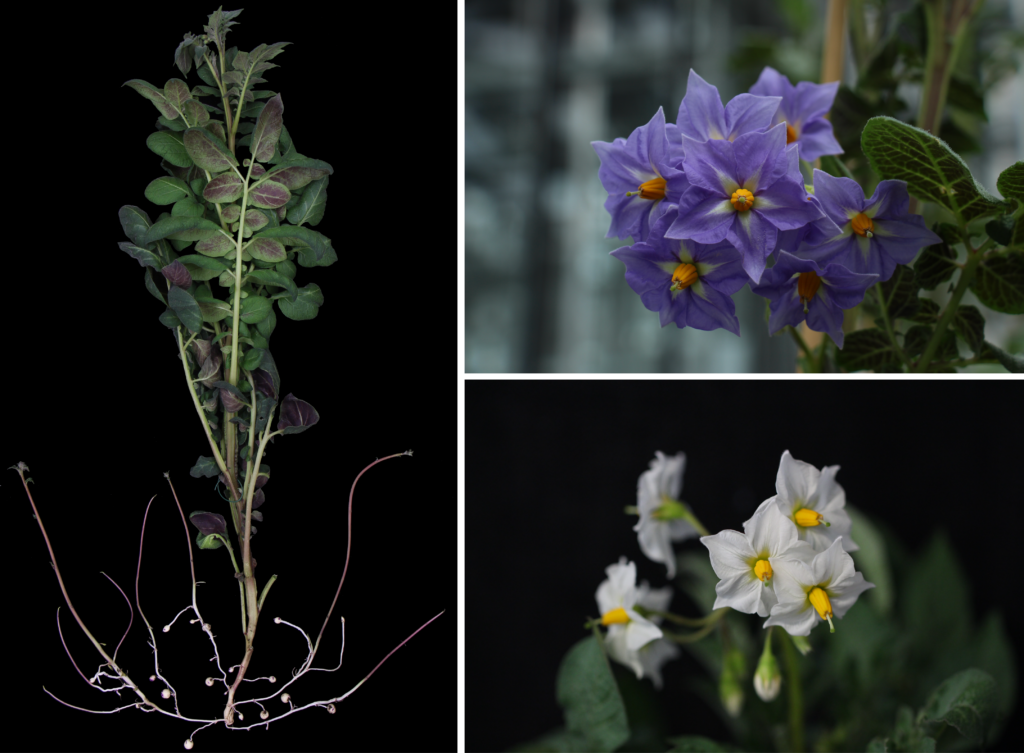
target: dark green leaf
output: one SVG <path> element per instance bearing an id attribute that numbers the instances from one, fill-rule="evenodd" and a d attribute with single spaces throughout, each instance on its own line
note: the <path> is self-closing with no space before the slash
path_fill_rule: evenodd
<path id="1" fill-rule="evenodd" d="M 957 729 L 964 737 L 973 742 L 984 745 L 984 733 L 993 718 L 995 684 L 991 675 L 978 669 L 970 668 L 957 673 L 945 681 L 935 690 L 922 712 L 923 716 L 930 721 L 944 721 Z"/>
<path id="2" fill-rule="evenodd" d="M 1003 171 L 999 176 L 997 180 L 997 188 L 1005 199 L 1016 199 L 1024 205 L 1024 161 L 1018 161 Z"/>
<path id="3" fill-rule="evenodd" d="M 283 298 L 276 300 L 282 313 L 291 320 L 308 320 L 313 318 L 317 315 L 319 307 L 324 303 L 324 297 L 317 283 L 311 283 L 298 290 L 298 294 L 294 302 Z"/>
<path id="4" fill-rule="evenodd" d="M 171 329 L 181 326 L 181 322 L 171 309 L 166 309 L 159 317 L 159 321 L 168 328 Z"/>
<path id="5" fill-rule="evenodd" d="M 978 217 L 997 212 L 1001 206 L 1000 201 L 976 182 L 962 159 L 940 139 L 925 131 L 884 115 L 867 121 L 862 136 L 862 148 L 873 168 L 884 179 L 899 179 L 907 182 L 909 193 L 922 200 L 936 202 L 946 207 L 960 220 L 966 222 Z"/>
<path id="6" fill-rule="evenodd" d="M 141 266 L 147 266 L 159 271 L 163 268 L 164 264 L 160 260 L 159 256 L 152 251 L 148 250 L 127 242 L 119 242 L 118 246 L 132 257 L 138 261 Z"/>
<path id="7" fill-rule="evenodd" d="M 184 146 L 182 134 L 170 131 L 158 131 L 148 137 L 146 143 L 148 148 L 171 164 L 180 167 L 191 167 L 193 163 Z"/>
<path id="8" fill-rule="evenodd" d="M 167 238 L 189 241 L 203 240 L 219 235 L 223 235 L 219 225 L 207 219 L 194 217 L 165 217 L 152 225 L 143 237 L 141 245 L 146 245 L 160 239 Z"/>
<path id="9" fill-rule="evenodd" d="M 613 751 L 629 737 L 629 728 L 623 703 L 603 649 L 596 637 L 590 636 L 576 643 L 562 660 L 557 679 L 557 699 L 564 711 L 567 728 L 569 732 L 581 735 L 586 739 L 588 751 Z"/>
<path id="10" fill-rule="evenodd" d="M 133 79 L 126 82 L 122 86 L 128 85 L 135 90 L 141 95 L 152 102 L 161 114 L 169 120 L 177 119 L 178 114 L 173 107 L 167 100 L 163 92 L 147 82 L 139 79 Z"/>
<path id="11" fill-rule="evenodd" d="M 248 273 L 248 277 L 256 280 L 265 285 L 268 285 L 285 288 L 290 294 L 290 300 L 294 302 L 298 293 L 298 289 L 293 280 L 274 270 L 255 270 Z M 265 337 L 271 333 L 264 332 Z"/>
<path id="12" fill-rule="evenodd" d="M 210 478 L 216 477 L 220 472 L 219 468 L 213 457 L 208 457 L 200 456 L 195 464 L 190 471 L 190 475 L 195 478 L 205 477 Z"/>
<path id="13" fill-rule="evenodd" d="M 167 305 L 164 295 L 156 285 L 154 277 L 156 270 L 154 269 L 146 269 L 144 272 L 144 283 L 147 290 L 165 306 Z M 176 324 L 171 326 L 177 326 Z"/>
<path id="14" fill-rule="evenodd" d="M 138 207 L 133 205 L 125 205 L 120 208 L 118 215 L 123 229 L 126 235 L 134 243 L 141 246 L 149 244 L 142 241 L 152 224 L 152 223 L 146 212 Z"/>
<path id="15" fill-rule="evenodd" d="M 954 330 L 968 345 L 975 354 L 980 355 L 984 341 L 984 333 L 985 319 L 979 310 L 974 305 L 961 305 L 956 310 L 951 325 Z"/>
<path id="16" fill-rule="evenodd" d="M 831 155 L 826 155 L 821 158 L 821 169 L 834 177 L 843 177 L 851 179 L 855 179 L 847 166 L 837 156 Z"/>
<path id="17" fill-rule="evenodd" d="M 202 126 L 209 122 L 210 118 L 209 112 L 201 103 L 194 99 L 188 99 L 184 104 L 184 114 L 189 124 Z"/>
<path id="18" fill-rule="evenodd" d="M 324 215 L 327 197 L 328 176 L 324 176 L 308 185 L 301 195 L 298 203 L 288 210 L 287 217 L 288 222 L 298 226 L 307 223 L 311 226 L 316 226 L 322 219 Z"/>
<path id="19" fill-rule="evenodd" d="M 1024 355 L 1017 355 L 1011 354 L 995 346 L 988 342 L 983 345 L 982 358 L 996 358 L 1010 373 L 1024 373 Z"/>
<path id="20" fill-rule="evenodd" d="M 246 370 L 251 371 L 259 367 L 263 356 L 263 350 L 254 347 L 247 352 L 243 362 L 243 368 Z M 267 299 L 259 299 L 263 301 Z"/>
<path id="21" fill-rule="evenodd" d="M 268 209 L 272 209 L 283 206 L 292 198 L 291 192 L 283 185 L 271 180 L 259 184 L 249 192 L 249 200 L 254 207 Z"/>
<path id="22" fill-rule="evenodd" d="M 196 299 L 204 322 L 211 323 L 221 321 L 231 315 L 232 311 L 231 306 L 227 303 L 220 300 L 200 300 Z"/>
<path id="23" fill-rule="evenodd" d="M 1024 314 L 1024 251 L 1011 251 L 1007 253 L 992 255 L 981 262 L 977 269 L 975 277 L 970 286 L 981 303 L 993 310 L 1011 314 Z"/>
<path id="24" fill-rule="evenodd" d="M 914 560 L 910 571 L 901 589 L 898 604 L 902 611 L 907 634 L 912 635 L 920 650 L 926 652 L 946 646 L 957 646 L 963 644 L 967 637 L 972 611 L 967 581 L 954 550 L 944 532 L 939 528 L 927 546 Z"/>
<path id="25" fill-rule="evenodd" d="M 839 366 L 849 371 L 856 371 L 870 369 L 876 370 L 886 365 L 899 363 L 899 358 L 885 333 L 878 329 L 866 329 L 856 331 L 846 335 L 843 349 L 839 350 L 837 358 Z"/>
<path id="26" fill-rule="evenodd" d="M 954 75 L 949 80 L 947 95 L 947 104 L 958 108 L 986 122 L 988 121 L 984 108 L 984 97 L 973 82 Z"/>
<path id="27" fill-rule="evenodd" d="M 911 318 L 916 312 L 919 306 L 917 293 L 920 286 L 915 279 L 914 269 L 904 265 L 897 265 L 892 277 L 888 280 L 880 284 L 881 291 L 890 319 L 905 318 Z"/>
<path id="28" fill-rule="evenodd" d="M 202 314 L 198 304 L 192 295 L 187 291 L 173 285 L 168 294 L 168 302 L 170 307 L 189 331 L 197 334 L 202 328 Z"/>
<path id="29" fill-rule="evenodd" d="M 241 312 L 240 316 L 241 320 L 247 324 L 257 324 L 268 316 L 271 310 L 272 304 L 268 299 L 262 296 L 252 294 L 241 300 Z"/>
<path id="30" fill-rule="evenodd" d="M 193 127 L 186 130 L 183 137 L 183 143 L 190 157 L 196 165 L 203 169 L 216 173 L 238 165 L 238 161 L 220 138 L 214 135 L 210 129 L 211 123 L 204 127 Z"/>
<path id="31" fill-rule="evenodd" d="M 999 244 L 1005 246 L 1011 244 L 1014 228 L 1014 217 L 1010 214 L 990 220 L 985 226 L 986 233 Z"/>
<path id="32" fill-rule="evenodd" d="M 944 239 L 943 242 L 924 248 L 914 264 L 913 268 L 918 285 L 925 290 L 933 290 L 940 284 L 950 279 L 956 269 L 956 252 Z"/>
<path id="33" fill-rule="evenodd" d="M 674 747 L 669 748 L 669 753 L 729 753 L 743 750 L 733 745 L 717 742 L 709 738 L 695 735 L 686 735 L 671 738 L 667 741 Z"/>
<path id="34" fill-rule="evenodd" d="M 202 205 L 189 196 L 178 201 L 172 206 L 171 216 L 176 217 L 202 217 L 204 214 L 204 209 Z"/>
<path id="35" fill-rule="evenodd" d="M 166 177 L 160 177 L 150 182 L 147 186 L 144 193 L 147 199 L 156 205 L 166 205 L 173 204 L 182 199 L 190 197 L 190 190 L 187 184 L 178 178 Z"/>
<path id="36" fill-rule="evenodd" d="M 181 256 L 178 260 L 185 264 L 189 264 L 198 267 L 219 272 L 230 269 L 229 265 L 219 260 L 196 254 Z"/>

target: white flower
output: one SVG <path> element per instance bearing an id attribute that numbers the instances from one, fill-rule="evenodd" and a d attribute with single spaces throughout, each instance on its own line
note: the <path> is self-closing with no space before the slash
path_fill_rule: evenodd
<path id="1" fill-rule="evenodd" d="M 713 608 L 730 607 L 745 613 L 755 613 L 767 618 L 777 599 L 771 584 L 774 570 L 783 558 L 810 558 L 815 554 L 808 543 L 799 541 L 796 526 L 784 516 L 775 505 L 769 505 L 751 519 L 745 527 L 746 533 L 730 530 L 724 530 L 712 536 L 704 536 L 700 540 L 709 550 L 712 565 L 720 580 L 716 587 L 717 597 Z"/>
<path id="2" fill-rule="evenodd" d="M 813 466 L 805 462 L 797 460 L 786 450 L 782 456 L 776 482 L 777 495 L 764 501 L 755 512 L 755 516 L 774 503 L 784 515 L 794 522 L 800 539 L 808 542 L 816 552 L 824 551 L 836 540 L 842 537 L 845 551 L 852 552 L 860 549 L 850 537 L 851 521 L 845 510 L 845 492 L 834 478 L 840 466 L 828 466 L 819 471 Z M 744 523 L 745 530 L 753 518 Z"/>
<path id="3" fill-rule="evenodd" d="M 793 636 L 807 636 L 812 628 L 821 620 L 828 620 L 832 633 L 834 629 L 832 618 L 842 618 L 860 594 L 875 585 L 865 581 L 862 573 L 856 572 L 852 557 L 843 548 L 843 538 L 835 540 L 825 551 L 817 553 L 810 561 L 788 560 L 778 562 L 775 571 L 775 592 L 778 600 L 764 626 L 779 625 Z"/>
<path id="4" fill-rule="evenodd" d="M 668 457 L 660 451 L 656 451 L 656 459 L 651 461 L 649 470 L 640 475 L 637 488 L 637 505 L 640 518 L 634 527 L 642 550 L 649 559 L 666 565 L 668 578 L 673 578 L 676 573 L 676 564 L 671 541 L 680 541 L 697 536 L 698 532 L 690 523 L 680 517 L 688 513 L 684 505 L 678 501 L 682 485 L 682 477 L 685 466 L 685 453 L 679 452 L 675 457 Z"/>
<path id="5" fill-rule="evenodd" d="M 642 647 L 662 637 L 663 633 L 654 623 L 639 614 L 634 608 L 642 597 L 655 609 L 666 606 L 671 595 L 670 588 L 651 591 L 645 582 L 639 589 L 636 585 L 636 565 L 621 557 L 618 564 L 614 564 L 605 569 L 609 578 L 601 583 L 595 594 L 603 624 L 607 626 L 606 644 L 610 656 L 617 661 L 633 669 L 638 679 L 643 677 L 644 666 L 638 653 Z"/>

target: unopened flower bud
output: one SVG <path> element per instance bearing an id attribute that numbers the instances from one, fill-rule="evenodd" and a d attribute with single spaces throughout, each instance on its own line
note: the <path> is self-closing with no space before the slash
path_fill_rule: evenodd
<path id="1" fill-rule="evenodd" d="M 770 633 L 766 640 L 765 647 L 758 664 L 754 678 L 754 686 L 757 694 L 764 702 L 770 702 L 778 696 L 781 685 L 781 674 L 776 660 L 771 651 Z"/>
<path id="2" fill-rule="evenodd" d="M 210 677 L 206 678 L 205 683 L 208 687 L 212 687 L 214 684 L 214 678 Z"/>
<path id="3" fill-rule="evenodd" d="M 186 750 L 191 750 L 193 747 L 193 742 L 191 739 L 187 739 L 184 743 L 184 746 Z"/>
<path id="4" fill-rule="evenodd" d="M 733 648 L 726 652 L 724 657 L 722 674 L 720 678 L 719 689 L 720 698 L 729 715 L 734 718 L 738 717 L 741 712 L 744 701 L 744 695 L 741 684 L 742 678 L 745 673 L 745 662 L 743 654 L 738 650 Z"/>
<path id="5" fill-rule="evenodd" d="M 165 699 L 169 699 L 171 696 L 171 691 L 166 688 L 161 691 L 161 697 Z"/>
<path id="6" fill-rule="evenodd" d="M 330 714 L 332 714 L 336 713 L 336 709 L 333 703 L 332 704 L 328 704 L 327 709 Z"/>
<path id="7" fill-rule="evenodd" d="M 290 695 L 287 693 L 285 693 L 281 695 L 281 699 L 283 703 L 288 703 L 290 699 Z"/>
<path id="8" fill-rule="evenodd" d="M 265 709 L 261 711 L 260 715 L 261 719 L 265 720 L 269 718 L 269 712 Z"/>

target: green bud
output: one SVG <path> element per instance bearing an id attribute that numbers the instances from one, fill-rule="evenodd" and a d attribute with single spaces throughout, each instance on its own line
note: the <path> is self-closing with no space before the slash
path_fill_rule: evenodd
<path id="1" fill-rule="evenodd" d="M 771 651 L 771 634 L 770 630 L 766 638 L 765 647 L 758 664 L 754 678 L 754 685 L 756 693 L 763 701 L 768 702 L 773 700 L 779 695 L 781 684 L 781 674 L 776 660 Z"/>
<path id="2" fill-rule="evenodd" d="M 735 718 L 740 715 L 745 698 L 742 688 L 742 680 L 746 672 L 746 663 L 742 652 L 734 648 L 727 651 L 723 658 L 723 670 L 720 678 L 719 689 L 720 698 L 724 707 L 731 717 Z"/>

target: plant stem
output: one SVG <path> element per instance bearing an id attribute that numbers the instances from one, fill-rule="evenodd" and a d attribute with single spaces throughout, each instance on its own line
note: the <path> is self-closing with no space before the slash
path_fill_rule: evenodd
<path id="1" fill-rule="evenodd" d="M 828 83 L 842 80 L 844 53 L 844 28 L 846 17 L 846 0 L 829 0 L 826 22 L 825 40 L 823 44 L 821 70 L 821 83 Z"/>
<path id="2" fill-rule="evenodd" d="M 779 631 L 785 634 L 785 638 L 782 642 L 786 669 L 789 706 L 789 722 L 791 747 L 794 753 L 801 753 L 804 749 L 803 713 L 802 704 L 802 692 L 797 651 L 791 637 L 784 631 Z"/>
<path id="3" fill-rule="evenodd" d="M 702 618 L 689 618 L 662 611 L 643 608 L 633 607 L 643 616 L 651 615 L 661 617 L 674 623 L 688 627 L 698 627 L 706 625 L 709 621 L 714 623 L 722 617 L 718 613 L 723 611 L 725 608 L 717 610 Z"/>
<path id="4" fill-rule="evenodd" d="M 885 327 L 886 333 L 894 349 L 905 366 L 909 369 L 910 363 L 902 348 L 898 344 L 888 313 L 884 294 L 881 287 L 881 283 L 876 283 L 872 289 L 878 301 Z"/>
<path id="5" fill-rule="evenodd" d="M 932 359 L 948 326 L 953 318 L 960 301 L 973 280 L 976 270 L 982 259 L 982 254 L 972 250 L 968 244 L 968 253 L 967 260 L 960 274 L 960 278 L 951 298 L 941 316 L 929 341 L 915 367 L 912 373 L 924 373 L 928 371 Z"/>
<path id="6" fill-rule="evenodd" d="M 665 632 L 663 634 L 665 638 L 679 644 L 683 644 L 695 642 L 703 638 L 714 629 L 718 621 L 730 610 L 727 606 L 715 611 L 707 618 L 707 622 L 703 628 L 691 634 L 683 635 Z"/>

